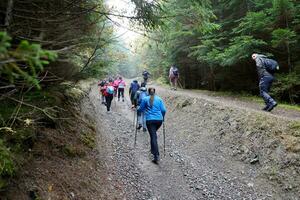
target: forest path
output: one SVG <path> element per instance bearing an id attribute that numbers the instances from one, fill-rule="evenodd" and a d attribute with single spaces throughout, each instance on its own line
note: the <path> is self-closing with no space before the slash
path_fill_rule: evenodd
<path id="1" fill-rule="evenodd" d="M 138 132 L 137 147 L 133 148 L 134 140 L 134 130 L 133 123 L 134 113 L 130 108 L 130 102 L 128 96 L 124 102 L 119 102 L 114 99 L 112 105 L 112 112 L 107 113 L 105 107 L 99 101 L 97 87 L 93 87 L 89 95 L 89 101 L 93 105 L 95 112 L 93 112 L 87 108 L 86 113 L 95 113 L 98 136 L 105 139 L 108 150 L 107 159 L 110 170 L 108 175 L 110 183 L 114 187 L 122 190 L 124 192 L 119 194 L 120 199 L 241 199 L 280 199 L 278 188 L 269 184 L 265 179 L 261 178 L 257 172 L 257 168 L 239 161 L 234 160 L 214 135 L 210 133 L 209 124 L 206 125 L 201 118 L 204 113 L 194 113 L 191 111 L 178 112 L 177 105 L 174 105 L 174 98 L 187 98 L 192 97 L 194 102 L 187 102 L 191 110 L 195 109 L 199 106 L 197 100 L 204 98 L 208 103 L 203 106 L 209 106 L 210 102 L 223 105 L 236 107 L 243 109 L 257 109 L 255 108 L 245 108 L 242 102 L 238 104 L 229 99 L 224 100 L 217 97 L 213 97 L 193 91 L 171 91 L 162 87 L 157 86 L 157 92 L 165 101 L 168 108 L 168 112 L 165 123 L 166 127 L 166 144 L 167 154 L 163 157 L 162 128 L 159 130 L 158 139 L 160 150 L 162 157 L 159 165 L 154 165 L 151 161 L 149 150 L 149 138 L 148 133 Z M 223 110 L 222 112 L 231 112 L 229 111 Z"/>

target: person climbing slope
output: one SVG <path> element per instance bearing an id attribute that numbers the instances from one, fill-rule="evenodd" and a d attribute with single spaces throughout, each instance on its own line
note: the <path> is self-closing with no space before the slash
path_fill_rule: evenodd
<path id="1" fill-rule="evenodd" d="M 265 55 L 262 55 L 255 53 L 253 55 L 252 53 L 252 58 L 256 63 L 257 72 L 259 77 L 259 85 L 260 95 L 263 99 L 266 105 L 262 110 L 269 112 L 273 110 L 277 105 L 277 103 L 269 94 L 270 89 L 274 80 L 274 77 L 271 71 L 272 70 L 268 70 L 267 65 L 271 66 L 272 67 L 274 71 L 279 69 L 278 63 L 272 59 L 268 59 Z"/>
<path id="2" fill-rule="evenodd" d="M 120 97 L 122 97 L 122 101 L 124 102 L 124 92 L 126 85 L 125 81 L 121 78 L 123 77 L 119 77 L 118 86 L 118 101 L 120 101 Z"/>
<path id="3" fill-rule="evenodd" d="M 142 99 L 141 105 L 139 107 L 137 111 L 140 112 L 145 112 L 146 118 L 146 124 L 150 137 L 151 148 L 151 152 L 153 156 L 153 160 L 151 161 L 158 165 L 159 157 L 159 152 L 157 140 L 157 131 L 161 126 L 164 120 L 166 112 L 166 109 L 163 101 L 159 96 L 155 95 L 155 88 L 149 88 L 148 90 L 149 96 L 146 97 Z"/>

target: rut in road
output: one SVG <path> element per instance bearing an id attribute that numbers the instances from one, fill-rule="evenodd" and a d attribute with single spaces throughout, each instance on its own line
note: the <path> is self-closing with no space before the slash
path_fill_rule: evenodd
<path id="1" fill-rule="evenodd" d="M 181 116 L 171 118 L 173 107 L 167 103 L 169 112 L 166 118 L 167 135 L 166 144 L 167 153 L 165 157 L 163 155 L 162 127 L 159 132 L 158 136 L 161 158 L 159 165 L 154 165 L 151 161 L 149 139 L 148 133 L 138 132 L 138 137 L 136 150 L 133 146 L 134 142 L 133 113 L 129 105 L 129 100 L 127 97 L 125 102 L 118 102 L 114 99 L 112 105 L 112 112 L 108 114 L 98 98 L 98 92 L 96 87 L 93 87 L 89 95 L 89 98 L 95 110 L 95 116 L 97 127 L 98 137 L 105 138 L 107 148 L 108 146 L 107 164 L 110 165 L 109 178 L 110 184 L 123 190 L 118 199 L 186 199 L 190 200 L 197 199 L 278 199 L 275 188 L 270 187 L 264 180 L 257 177 L 255 168 L 238 161 L 234 161 L 231 156 L 223 152 L 220 146 L 208 132 L 199 132 L 197 126 L 198 123 L 197 116 L 193 116 L 193 113 L 187 114 L 183 112 Z M 172 93 L 159 88 L 157 93 L 167 101 L 174 96 Z M 182 124 L 182 119 L 191 117 L 195 120 L 190 124 Z M 179 132 L 187 133 L 185 137 L 180 136 Z M 85 113 L 93 113 L 87 109 Z M 190 142 L 191 137 L 196 138 Z"/>

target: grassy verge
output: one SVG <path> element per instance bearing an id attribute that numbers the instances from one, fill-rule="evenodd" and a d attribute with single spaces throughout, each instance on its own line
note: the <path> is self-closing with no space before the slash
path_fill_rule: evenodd
<path id="1" fill-rule="evenodd" d="M 199 90 L 202 92 L 208 95 L 213 96 L 233 97 L 234 98 L 245 101 L 248 101 L 255 102 L 263 104 L 264 102 L 262 98 L 258 96 L 255 96 L 245 93 L 225 92 L 223 91 L 218 92 L 214 92 L 206 90 Z M 290 110 L 299 111 L 300 111 L 300 105 L 294 105 L 284 102 L 279 102 L 279 103 L 278 107 Z"/>

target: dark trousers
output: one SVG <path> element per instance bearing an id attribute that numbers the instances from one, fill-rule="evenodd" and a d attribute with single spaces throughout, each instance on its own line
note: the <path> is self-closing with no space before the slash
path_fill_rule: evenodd
<path id="1" fill-rule="evenodd" d="M 269 94 L 270 89 L 272 85 L 272 83 L 274 79 L 272 76 L 264 76 L 260 79 L 259 86 L 260 92 L 260 96 L 263 98 L 266 105 L 274 104 L 275 102 L 275 101 Z"/>
<path id="2" fill-rule="evenodd" d="M 130 98 L 132 105 L 136 105 L 136 102 L 134 98 L 136 93 L 137 92 L 131 92 L 130 94 Z"/>
<path id="3" fill-rule="evenodd" d="M 124 88 L 118 88 L 118 98 L 119 100 L 121 95 L 124 100 Z"/>
<path id="4" fill-rule="evenodd" d="M 161 127 L 162 123 L 162 121 L 160 120 L 149 120 L 145 122 L 150 136 L 151 152 L 154 156 L 154 158 L 158 158 L 159 154 L 157 139 L 157 130 Z"/>
<path id="5" fill-rule="evenodd" d="M 111 103 L 113 99 L 113 95 L 107 95 L 109 96 L 105 96 L 106 103 L 107 111 L 110 111 Z"/>

